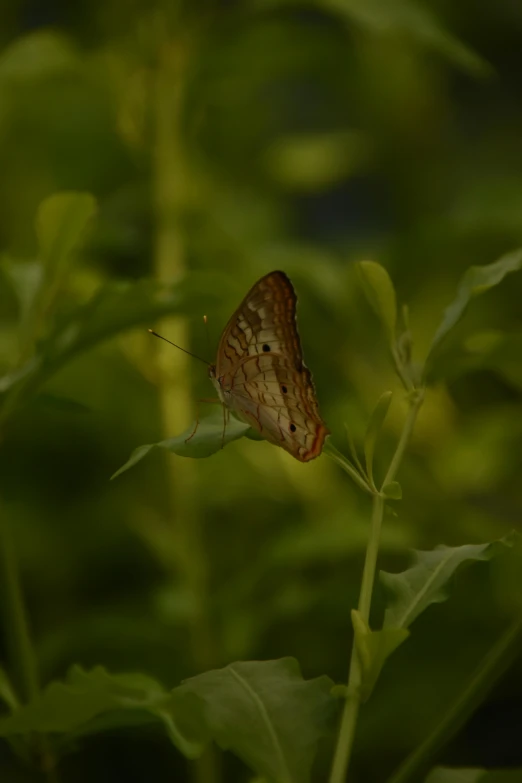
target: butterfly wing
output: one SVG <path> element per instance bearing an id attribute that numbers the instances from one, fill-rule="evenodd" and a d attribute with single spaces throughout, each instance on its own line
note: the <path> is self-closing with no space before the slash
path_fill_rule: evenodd
<path id="1" fill-rule="evenodd" d="M 302 351 L 296 323 L 296 295 L 290 280 L 283 272 L 272 272 L 257 282 L 249 292 L 226 326 L 220 341 L 216 366 L 216 373 L 226 404 L 270 442 L 281 446 L 300 461 L 309 461 L 320 454 L 328 431 L 320 416 L 311 374 L 303 362 Z"/>
<path id="2" fill-rule="evenodd" d="M 241 418 L 259 431 L 261 435 L 269 441 L 282 447 L 302 462 L 309 461 L 321 453 L 328 430 L 320 416 L 310 373 L 303 364 L 300 371 L 296 370 L 284 355 L 275 355 L 254 357 L 243 363 L 234 379 L 231 391 L 231 408 L 235 410 Z"/>

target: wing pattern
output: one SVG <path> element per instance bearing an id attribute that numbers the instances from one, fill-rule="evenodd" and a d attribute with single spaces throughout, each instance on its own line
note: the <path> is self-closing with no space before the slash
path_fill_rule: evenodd
<path id="1" fill-rule="evenodd" d="M 311 374 L 303 361 L 302 351 L 296 323 L 296 295 L 290 280 L 283 272 L 272 272 L 257 282 L 249 292 L 225 328 L 220 341 L 215 373 L 226 405 L 270 442 L 281 446 L 300 461 L 309 461 L 321 453 L 328 430 L 321 418 Z"/>

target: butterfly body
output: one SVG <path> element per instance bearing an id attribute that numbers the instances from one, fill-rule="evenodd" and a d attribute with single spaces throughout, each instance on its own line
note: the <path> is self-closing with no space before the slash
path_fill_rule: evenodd
<path id="1" fill-rule="evenodd" d="M 282 447 L 300 461 L 309 461 L 321 453 L 328 430 L 321 418 L 310 372 L 304 364 L 296 322 L 296 296 L 291 282 L 283 272 L 276 271 L 265 276 L 253 286 L 224 329 L 219 345 L 216 364 L 210 366 L 209 374 L 221 402 L 241 420 L 249 424 L 270 442 Z"/>

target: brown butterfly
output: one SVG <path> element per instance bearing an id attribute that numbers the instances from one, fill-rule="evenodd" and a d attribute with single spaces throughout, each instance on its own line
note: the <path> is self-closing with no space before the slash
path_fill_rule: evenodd
<path id="1" fill-rule="evenodd" d="M 261 278 L 249 291 L 223 331 L 218 347 L 216 365 L 210 365 L 209 375 L 224 406 L 243 421 L 249 424 L 271 443 L 281 446 L 299 461 L 307 462 L 320 454 L 329 431 L 321 418 L 311 374 L 304 363 L 296 321 L 296 295 L 291 282 L 284 272 L 274 271 Z"/>

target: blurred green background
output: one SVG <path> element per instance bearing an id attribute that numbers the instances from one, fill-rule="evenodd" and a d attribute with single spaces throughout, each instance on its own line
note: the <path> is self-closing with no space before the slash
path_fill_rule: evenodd
<path id="1" fill-rule="evenodd" d="M 207 460 L 190 461 L 156 452 L 113 483 L 109 478 L 136 446 L 183 432 L 195 418 L 195 399 L 212 394 L 204 367 L 147 335 L 147 326 L 212 360 L 222 327 L 249 287 L 272 268 L 287 271 L 298 292 L 300 331 L 307 363 L 313 371 L 322 412 L 338 448 L 346 451 L 345 422 L 357 441 L 381 392 L 396 391 L 376 463 L 386 468 L 407 409 L 379 327 L 361 292 L 352 263 L 369 258 L 385 265 L 409 311 L 417 359 L 422 360 L 444 309 L 468 265 L 488 263 L 522 243 L 522 5 L 511 2 L 370 0 L 125 2 L 11 2 L 0 10 L 0 369 L 7 375 L 48 350 L 76 319 L 88 319 L 91 299 L 109 290 L 106 321 L 115 322 L 84 352 L 76 351 L 3 422 L 0 461 L 1 514 L 18 554 L 42 682 L 62 675 L 72 663 L 105 665 L 112 671 L 146 671 L 171 687 L 187 676 L 237 660 L 297 656 L 306 678 L 326 673 L 339 682 L 345 681 L 351 641 L 349 612 L 357 600 L 369 515 L 368 501 L 325 456 L 304 466 L 270 444 L 242 439 Z M 392 572 L 406 567 L 409 549 L 494 540 L 520 526 L 522 449 L 522 279 L 515 275 L 475 303 L 449 342 L 401 471 L 404 500 L 386 517 L 379 566 Z M 412 639 L 391 658 L 372 700 L 362 712 L 353 767 L 358 782 L 383 780 L 421 739 L 500 632 L 513 605 L 516 576 L 500 565 L 479 564 L 458 577 L 450 602 L 430 609 L 415 626 Z M 127 729 L 89 737 L 71 749 L 62 762 L 63 781 L 197 780 L 196 774 L 158 730 Z M 60 282 L 29 339 L 20 325 L 40 272 L 35 218 L 42 199 L 64 189 L 92 192 L 99 204 L 86 243 Z M 522 667 L 516 666 L 442 757 L 443 762 L 473 766 L 522 766 Z M 246 781 L 252 778 L 240 762 L 226 754 L 203 781 Z M 4 746 L 0 747 L 1 780 L 33 780 Z M 172 285 L 179 298 L 171 308 L 160 291 Z M 10 629 L 2 625 L 2 659 L 7 660 Z M 373 617 L 376 626 L 383 615 L 378 593 Z M 211 348 L 207 344 L 202 315 L 208 314 Z"/>

